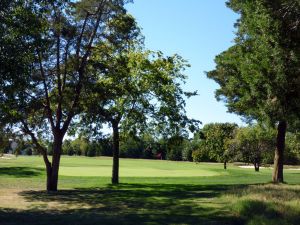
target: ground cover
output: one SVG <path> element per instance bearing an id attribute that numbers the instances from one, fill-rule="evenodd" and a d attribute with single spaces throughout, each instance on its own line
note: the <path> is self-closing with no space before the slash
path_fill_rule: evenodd
<path id="1" fill-rule="evenodd" d="M 56 193 L 45 193 L 45 173 L 41 157 L 20 157 L 11 159 L 0 159 L 0 224 L 123 224 L 272 224 L 298 224 L 300 220 L 300 171 L 292 168 L 285 170 L 285 177 L 287 184 L 279 185 L 270 184 L 272 170 L 266 167 L 257 173 L 253 169 L 243 168 L 230 164 L 225 172 L 221 164 L 178 162 L 147 160 L 121 159 L 120 170 L 121 177 L 119 186 L 110 186 L 111 164 L 111 158 L 101 157 L 94 158 L 78 157 L 62 157 L 59 184 L 60 191 Z"/>

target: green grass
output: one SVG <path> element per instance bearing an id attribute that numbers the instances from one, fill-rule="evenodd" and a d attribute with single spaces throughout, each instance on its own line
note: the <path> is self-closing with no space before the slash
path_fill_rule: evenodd
<path id="1" fill-rule="evenodd" d="M 59 184 L 59 193 L 51 194 L 44 191 L 46 177 L 42 157 L 19 157 L 9 160 L 0 158 L 0 225 L 25 224 L 150 224 L 156 225 L 164 224 L 299 224 L 300 218 L 300 170 L 285 170 L 285 180 L 288 184 L 278 185 L 270 184 L 272 171 L 269 167 L 257 173 L 252 169 L 243 169 L 231 164 L 225 172 L 221 164 L 177 162 L 149 160 L 120 159 L 120 185 L 116 186 L 110 185 L 111 166 L 111 158 L 63 157 L 61 161 Z"/>

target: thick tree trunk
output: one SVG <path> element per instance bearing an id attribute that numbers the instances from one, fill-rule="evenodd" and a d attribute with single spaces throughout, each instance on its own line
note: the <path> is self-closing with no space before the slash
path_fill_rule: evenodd
<path id="1" fill-rule="evenodd" d="M 274 166 L 273 175 L 272 179 L 274 183 L 282 183 L 284 182 L 283 175 L 283 165 L 284 155 L 285 141 L 285 137 L 287 125 L 286 121 L 280 121 L 278 125 L 277 132 L 277 138 L 275 154 L 274 159 Z"/>
<path id="2" fill-rule="evenodd" d="M 259 163 L 257 162 L 254 163 L 255 171 L 258 172 L 259 172 Z"/>
<path id="3" fill-rule="evenodd" d="M 62 146 L 62 141 L 63 137 L 59 136 L 60 137 L 56 137 L 54 141 L 53 149 L 52 164 L 47 166 L 46 164 L 47 174 L 47 191 L 57 191 L 58 181 L 58 177 L 61 154 Z"/>
<path id="4" fill-rule="evenodd" d="M 114 123 L 112 124 L 113 128 L 113 159 L 112 176 L 112 184 L 118 184 L 119 182 L 119 132 L 118 123 Z"/>
<path id="5" fill-rule="evenodd" d="M 227 163 L 228 162 L 224 161 L 224 167 L 225 171 L 227 168 Z"/>

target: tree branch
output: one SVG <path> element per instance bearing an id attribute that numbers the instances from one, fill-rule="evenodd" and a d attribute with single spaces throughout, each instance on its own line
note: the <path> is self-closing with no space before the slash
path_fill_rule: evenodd
<path id="1" fill-rule="evenodd" d="M 47 151 L 38 141 L 34 134 L 30 129 L 28 126 L 28 124 L 23 120 L 21 120 L 21 122 L 23 125 L 23 132 L 31 137 L 32 142 L 35 144 L 36 148 L 40 154 L 42 154 L 44 161 L 46 165 L 46 167 L 51 167 L 51 164 L 47 156 Z"/>
<path id="2" fill-rule="evenodd" d="M 46 82 L 46 78 L 44 70 L 42 63 L 42 58 L 41 54 L 37 48 L 38 59 L 40 68 L 40 70 L 42 77 L 44 89 L 46 99 L 46 103 L 45 107 L 47 112 L 47 116 L 50 122 L 52 130 L 54 131 L 55 129 L 54 123 L 52 115 L 51 104 L 50 102 L 48 88 Z"/>
<path id="3" fill-rule="evenodd" d="M 75 94 L 73 102 L 69 113 L 66 120 L 63 125 L 62 129 L 63 135 L 66 132 L 74 115 L 75 115 L 75 108 L 78 106 L 80 93 L 81 93 L 82 85 L 82 81 L 83 79 L 86 66 L 87 60 L 91 52 L 91 48 L 99 26 L 100 24 L 103 13 L 103 7 L 105 2 L 106 4 L 106 0 L 102 0 L 99 4 L 97 11 L 96 11 L 98 15 L 93 31 L 90 37 L 90 39 L 88 43 L 86 52 L 83 57 L 79 68 L 78 69 L 79 79 L 75 89 Z M 77 48 L 78 53 L 79 54 L 79 50 Z M 78 54 L 78 58 L 79 58 L 79 56 Z"/>

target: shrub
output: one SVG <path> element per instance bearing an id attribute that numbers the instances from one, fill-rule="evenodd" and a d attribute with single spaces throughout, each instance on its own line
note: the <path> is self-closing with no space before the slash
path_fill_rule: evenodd
<path id="1" fill-rule="evenodd" d="M 194 146 L 192 142 L 190 141 L 186 141 L 184 144 L 182 152 L 182 159 L 185 161 L 193 161 L 192 153 L 193 153 Z"/>
<path id="2" fill-rule="evenodd" d="M 206 147 L 200 147 L 200 148 L 192 152 L 192 157 L 194 162 L 206 162 L 210 161 L 209 155 L 208 154 L 205 148 Z"/>
<path id="3" fill-rule="evenodd" d="M 182 150 L 183 150 L 182 146 L 174 146 L 170 148 L 169 147 L 167 154 L 167 159 L 169 160 L 178 161 L 182 161 Z"/>
<path id="4" fill-rule="evenodd" d="M 25 150 L 25 154 L 29 156 L 30 156 L 34 153 L 33 152 L 31 148 L 26 148 Z"/>

